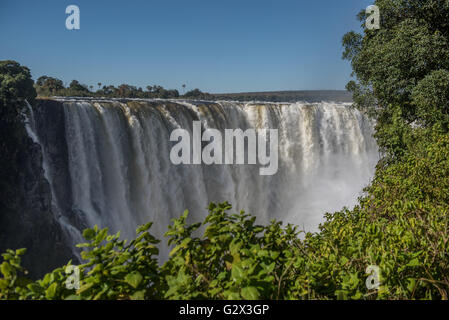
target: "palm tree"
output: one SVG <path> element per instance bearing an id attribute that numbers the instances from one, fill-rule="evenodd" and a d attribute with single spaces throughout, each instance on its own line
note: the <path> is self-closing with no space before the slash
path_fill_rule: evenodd
<path id="1" fill-rule="evenodd" d="M 184 95 L 185 94 L 185 90 L 186 86 L 185 84 L 182 85 L 183 91 Z"/>

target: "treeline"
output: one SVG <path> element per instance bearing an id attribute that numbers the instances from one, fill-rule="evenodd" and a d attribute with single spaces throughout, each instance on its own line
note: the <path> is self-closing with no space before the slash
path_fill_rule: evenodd
<path id="1" fill-rule="evenodd" d="M 180 94 L 178 90 L 174 89 L 166 89 L 159 85 L 150 85 L 145 88 L 135 86 L 127 84 L 122 84 L 118 86 L 108 85 L 97 83 L 97 86 L 82 84 L 76 80 L 72 80 L 68 86 L 64 86 L 63 80 L 47 76 L 40 76 L 35 83 L 35 88 L 38 96 L 43 97 L 55 96 L 88 97 L 125 98 L 135 98 L 150 99 L 154 98 L 169 99 L 183 98 L 187 99 L 204 100 L 219 100 L 238 101 L 242 102 L 247 101 L 291 102 L 299 101 L 316 102 L 325 101 L 352 102 L 352 95 L 348 91 L 326 90 L 292 91 L 256 92 L 238 93 L 214 94 L 204 92 L 197 88 L 186 92 L 185 94 Z"/>
<path id="2" fill-rule="evenodd" d="M 352 95 L 350 92 L 343 90 L 295 90 L 291 91 L 282 91 L 260 92 L 248 92 L 236 93 L 216 94 L 214 95 L 215 99 L 220 100 L 245 101 L 258 101 L 281 102 L 289 102 L 304 101 L 312 103 L 315 102 L 327 101 L 344 102 L 352 102 Z"/>
<path id="3" fill-rule="evenodd" d="M 180 95 L 179 91 L 175 89 L 165 89 L 164 87 L 157 85 L 148 85 L 145 89 L 127 84 L 122 84 L 118 86 L 97 84 L 97 89 L 95 90 L 94 86 L 83 84 L 76 80 L 72 80 L 68 86 L 65 86 L 62 80 L 53 77 L 45 76 L 40 76 L 35 83 L 35 88 L 38 95 L 42 97 L 55 96 L 97 97 L 118 98 L 142 98 L 147 99 L 156 98 L 171 99 L 178 98 L 203 99 L 209 99 L 213 96 L 198 89 L 194 89 L 187 92 L 183 95 Z"/>

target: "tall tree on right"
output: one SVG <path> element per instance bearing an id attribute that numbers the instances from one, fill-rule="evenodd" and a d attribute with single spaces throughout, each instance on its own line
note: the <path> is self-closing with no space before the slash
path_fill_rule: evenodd
<path id="1" fill-rule="evenodd" d="M 381 150 L 387 155 L 394 157 L 403 154 L 414 128 L 431 128 L 445 132 L 449 131 L 449 19 L 449 1 L 433 0 L 376 0 L 375 5 L 380 9 L 380 29 L 369 30 L 364 23 L 368 17 L 364 9 L 357 15 L 362 24 L 363 32 L 360 34 L 352 31 L 343 36 L 343 58 L 350 61 L 355 79 L 347 84 L 347 89 L 352 92 L 355 106 L 366 112 L 376 120 L 376 137 Z"/>

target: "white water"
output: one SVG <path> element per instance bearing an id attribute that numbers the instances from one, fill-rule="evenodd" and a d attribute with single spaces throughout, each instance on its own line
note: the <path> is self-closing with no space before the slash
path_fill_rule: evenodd
<path id="1" fill-rule="evenodd" d="M 244 210 L 257 216 L 258 223 L 266 223 L 273 218 L 299 225 L 309 231 L 315 231 L 325 212 L 340 210 L 344 206 L 352 207 L 372 176 L 378 157 L 377 147 L 372 137 L 372 124 L 347 104 L 330 103 L 308 104 L 303 103 L 287 104 L 218 102 L 205 104 L 169 101 L 131 101 L 73 100 L 63 99 L 65 122 L 65 138 L 68 152 L 69 172 L 71 183 L 71 206 L 74 211 L 82 213 L 81 219 L 88 225 L 108 226 L 113 232 L 121 230 L 124 238 L 134 238 L 136 225 L 154 220 L 153 233 L 161 238 L 172 218 L 177 217 L 187 208 L 191 213 L 191 219 L 197 221 L 205 217 L 209 201 L 228 201 L 238 210 Z M 181 127 L 191 131 L 193 120 L 201 120 L 204 128 L 233 129 L 262 128 L 279 130 L 279 170 L 275 176 L 259 176 L 259 165 L 172 165 L 170 161 L 170 150 L 174 143 L 169 141 L 171 130 Z M 52 189 L 59 187 L 54 185 L 50 170 L 46 170 Z M 167 254 L 165 248 L 162 257 Z"/>

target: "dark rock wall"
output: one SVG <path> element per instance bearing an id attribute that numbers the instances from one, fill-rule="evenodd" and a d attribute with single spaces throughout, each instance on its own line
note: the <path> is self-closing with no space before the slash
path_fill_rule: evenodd
<path id="1" fill-rule="evenodd" d="M 27 248 L 27 252 L 23 258 L 23 266 L 29 271 L 29 275 L 33 278 L 38 278 L 53 269 L 62 266 L 74 257 L 66 237 L 57 220 L 57 214 L 52 207 L 52 197 L 49 182 L 45 180 L 41 147 L 28 137 L 20 153 L 18 166 L 20 170 L 15 188 L 16 192 L 14 199 L 9 199 L 8 205 L 1 214 L 0 221 L 0 252 L 10 249 Z M 36 116 L 45 117 L 57 125 L 51 128 L 64 128 L 63 115 L 57 102 L 51 101 L 36 101 Z M 59 147 L 58 142 L 62 145 L 60 132 L 48 132 L 49 147 Z M 64 186 L 61 190 L 66 190 Z"/>

